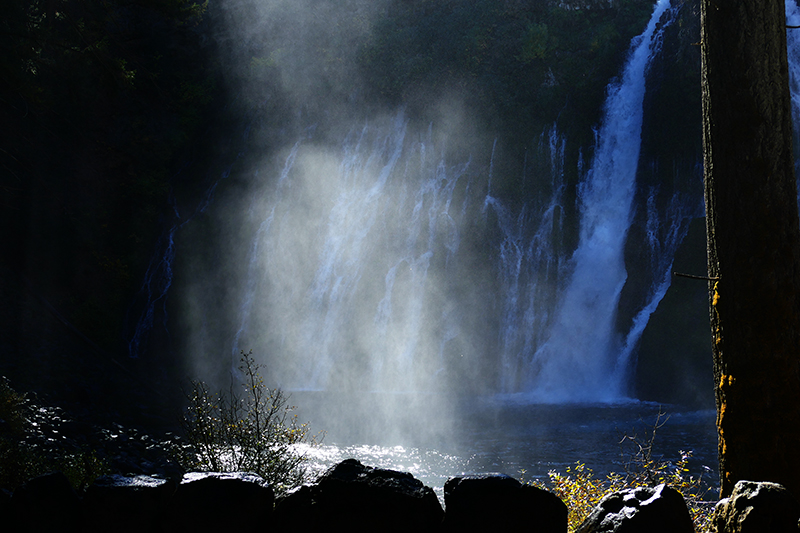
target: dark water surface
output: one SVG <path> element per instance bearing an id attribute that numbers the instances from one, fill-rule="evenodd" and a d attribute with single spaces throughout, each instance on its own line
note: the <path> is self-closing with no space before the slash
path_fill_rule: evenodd
<path id="1" fill-rule="evenodd" d="M 497 472 L 528 480 L 547 478 L 548 471 L 555 470 L 563 473 L 577 462 L 582 462 L 600 477 L 612 472 L 624 473 L 624 464 L 637 448 L 626 436 L 636 436 L 640 443 L 647 444 L 657 421 L 660 425 L 653 441 L 653 456 L 675 463 L 681 456 L 681 452 L 691 451 L 690 474 L 703 477 L 713 488 L 717 486 L 717 444 L 713 410 L 683 410 L 676 407 L 631 401 L 614 404 L 571 404 L 551 405 L 518 403 L 514 397 L 455 398 L 444 395 L 380 394 L 344 394 L 313 392 L 294 392 L 290 401 L 297 405 L 298 420 L 310 422 L 312 432 L 327 430 L 322 445 L 309 451 L 311 473 L 317 473 L 342 460 L 352 457 L 367 465 L 409 472 L 442 495 L 442 487 L 447 479 L 458 475 Z"/>

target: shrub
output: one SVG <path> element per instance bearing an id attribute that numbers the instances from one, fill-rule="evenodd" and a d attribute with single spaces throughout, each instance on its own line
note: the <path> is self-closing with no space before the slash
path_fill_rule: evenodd
<path id="1" fill-rule="evenodd" d="M 2 421 L 2 436 L 6 435 L 19 437 L 23 434 L 25 421 L 24 410 L 26 403 L 26 396 L 15 391 L 10 385 L 6 377 L 0 378 L 0 421 Z"/>
<path id="2" fill-rule="evenodd" d="M 664 483 L 676 489 L 683 495 L 695 526 L 696 531 L 706 531 L 709 525 L 709 515 L 714 503 L 705 500 L 710 488 L 701 477 L 690 476 L 688 465 L 692 455 L 692 451 L 679 450 L 679 458 L 674 463 L 654 454 L 654 448 L 656 433 L 667 421 L 669 417 L 660 411 L 653 426 L 641 439 L 635 434 L 623 436 L 621 444 L 629 444 L 627 454 L 623 451 L 623 463 L 625 471 L 624 486 L 629 487 L 647 486 L 651 487 Z"/>
<path id="3" fill-rule="evenodd" d="M 98 457 L 97 453 L 85 445 L 81 445 L 51 429 L 63 420 L 59 409 L 38 406 L 25 394 L 19 393 L 12 388 L 6 378 L 0 376 L 0 488 L 12 490 L 33 478 L 54 471 L 62 471 L 76 490 L 85 489 L 96 477 L 110 472 L 106 461 Z"/>
<path id="4" fill-rule="evenodd" d="M 288 404 L 289 397 L 280 389 L 270 389 L 265 386 L 251 352 L 242 351 L 240 367 L 243 376 L 242 393 L 237 393 L 233 384 L 228 394 L 213 394 L 203 381 L 194 381 L 188 395 L 189 405 L 184 413 L 182 424 L 189 446 L 189 453 L 184 456 L 182 461 L 184 468 L 211 471 L 244 471 L 258 474 L 279 493 L 301 483 L 305 475 L 304 465 L 306 457 L 296 449 L 300 443 L 316 444 L 317 436 L 309 436 L 308 424 L 300 424 L 292 413 L 295 407 Z"/>
<path id="5" fill-rule="evenodd" d="M 605 478 L 595 478 L 593 471 L 583 463 L 577 462 L 574 467 L 567 467 L 566 475 L 552 470 L 548 473 L 549 483 L 542 485 L 556 494 L 568 506 L 568 521 L 569 531 L 574 531 L 586 519 L 597 504 L 605 495 L 625 488 L 625 484 L 621 477 L 615 473 L 610 474 Z"/>
<path id="6" fill-rule="evenodd" d="M 653 487 L 664 483 L 679 491 L 684 497 L 696 531 L 708 531 L 710 515 L 714 502 L 706 501 L 705 496 L 711 488 L 699 477 L 689 475 L 688 463 L 692 455 L 691 451 L 679 451 L 680 457 L 675 463 L 653 454 L 656 431 L 665 424 L 668 418 L 660 412 L 651 430 L 640 437 L 636 434 L 626 435 L 621 440 L 624 474 L 612 473 L 603 478 L 597 477 L 584 463 L 578 462 L 563 473 L 552 471 L 548 473 L 549 481 L 535 483 L 543 488 L 550 490 L 562 499 L 569 509 L 568 520 L 569 532 L 575 531 L 588 516 L 604 496 L 620 490 L 639 487 Z"/>

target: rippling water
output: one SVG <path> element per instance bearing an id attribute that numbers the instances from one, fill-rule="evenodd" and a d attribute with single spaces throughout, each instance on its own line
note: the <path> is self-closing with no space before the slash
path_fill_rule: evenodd
<path id="1" fill-rule="evenodd" d="M 356 458 L 366 465 L 409 472 L 436 491 L 441 500 L 443 485 L 447 479 L 458 475 L 497 472 L 527 480 L 546 479 L 549 470 L 564 471 L 576 462 L 583 462 L 598 475 L 624 471 L 624 463 L 632 451 L 631 442 L 622 438 L 636 434 L 642 442 L 649 437 L 661 411 L 661 427 L 657 429 L 653 454 L 668 461 L 677 461 L 683 451 L 693 451 L 689 466 L 691 475 L 702 475 L 712 488 L 718 486 L 717 473 L 716 436 L 713 410 L 686 411 L 673 407 L 633 401 L 612 405 L 549 405 L 516 403 L 513 397 L 457 398 L 437 395 L 304 393 L 293 393 L 292 401 L 303 407 L 297 410 L 300 420 L 310 422 L 312 431 L 328 430 L 321 446 L 308 449 L 310 473 L 317 474 L 344 459 Z"/>

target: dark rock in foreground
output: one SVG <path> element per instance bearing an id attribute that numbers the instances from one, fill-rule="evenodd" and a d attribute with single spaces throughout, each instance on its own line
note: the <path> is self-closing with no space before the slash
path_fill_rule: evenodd
<path id="1" fill-rule="evenodd" d="M 579 533 L 685 533 L 694 533 L 694 527 L 684 500 L 679 491 L 662 484 L 654 488 L 644 487 L 619 491 L 608 495 L 601 499 L 597 506 L 575 532 Z"/>
<path id="2" fill-rule="evenodd" d="M 435 531 L 439 529 L 444 513 L 434 491 L 408 473 L 365 466 L 355 459 L 348 459 L 331 468 L 319 478 L 315 484 L 301 487 L 278 500 L 275 511 L 275 519 L 278 529 L 288 528 L 301 525 L 308 530 L 386 531 Z"/>
<path id="3" fill-rule="evenodd" d="M 81 500 L 62 473 L 54 473 L 35 478 L 18 488 L 12 496 L 8 516 L 0 530 L 14 532 L 73 532 L 103 533 L 110 532 L 162 533 L 218 531 L 270 531 L 274 498 L 272 489 L 258 476 L 246 473 L 187 473 L 180 482 L 140 475 L 134 476 L 111 475 L 98 478 Z"/>
<path id="4" fill-rule="evenodd" d="M 247 473 L 190 473 L 185 475 L 168 504 L 163 521 L 164 531 L 174 532 L 223 531 L 266 531 L 271 521 L 274 502 L 274 492 L 259 476 Z"/>
<path id="5" fill-rule="evenodd" d="M 433 491 L 408 473 L 365 466 L 353 458 L 332 467 L 313 484 L 303 486 L 275 500 L 273 490 L 258 476 L 246 473 L 189 473 L 179 480 L 138 475 L 134 476 L 111 475 L 99 478 L 80 496 L 62 473 L 48 474 L 28 481 L 11 494 L 0 492 L 0 513 L 3 519 L 0 530 L 12 532 L 114 532 L 161 533 L 219 531 L 367 531 L 396 532 L 525 531 L 564 533 L 567 529 L 567 507 L 557 496 L 543 489 L 523 484 L 506 475 L 494 474 L 451 478 L 445 485 L 446 514 Z M 683 496 L 675 490 L 662 484 L 654 488 L 643 487 L 607 494 L 578 529 L 576 533 L 695 533 Z M 786 489 L 775 483 L 738 482 L 731 497 L 718 502 L 711 531 L 715 533 L 780 533 L 799 532 L 800 504 Z"/>
<path id="6" fill-rule="evenodd" d="M 136 476 L 109 475 L 98 478 L 87 490 L 83 501 L 85 524 L 89 531 L 107 531 L 111 527 L 118 533 L 137 533 L 157 530 L 160 518 L 170 499 L 176 491 L 177 483 L 163 479 L 140 475 Z"/>
<path id="7" fill-rule="evenodd" d="M 529 485 L 524 485 L 515 479 L 503 474 L 489 474 L 485 475 L 450 478 L 444 487 L 446 514 L 443 530 L 448 532 L 477 530 L 488 531 L 535 531 L 543 533 L 563 533 L 567 531 L 568 508 L 557 496 L 543 489 Z"/>
<path id="8" fill-rule="evenodd" d="M 776 483 L 765 482 L 739 481 L 735 486 L 731 496 L 720 501 L 715 508 L 712 520 L 711 532 L 719 533 L 797 533 L 800 529 L 800 504 L 787 489 Z"/>
<path id="9" fill-rule="evenodd" d="M 61 471 L 36 477 L 15 490 L 11 499 L 11 510 L 9 523 L 11 531 L 26 532 L 38 532 L 51 531 L 68 532 L 79 531 L 80 517 L 80 500 L 66 476 Z"/>

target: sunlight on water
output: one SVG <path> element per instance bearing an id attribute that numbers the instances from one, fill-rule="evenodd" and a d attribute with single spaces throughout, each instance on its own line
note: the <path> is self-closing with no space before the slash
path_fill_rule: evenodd
<path id="1" fill-rule="evenodd" d="M 631 452 L 621 445 L 622 437 L 636 435 L 640 441 L 648 436 L 659 412 L 667 411 L 668 420 L 657 432 L 653 453 L 668 461 L 678 459 L 684 450 L 694 452 L 689 467 L 693 476 L 701 475 L 713 486 L 716 482 L 716 436 L 713 410 L 680 412 L 676 407 L 666 407 L 633 400 L 615 405 L 535 405 L 520 403 L 504 395 L 464 408 L 452 425 L 438 432 L 430 413 L 413 413 L 417 422 L 401 440 L 396 435 L 386 438 L 388 431 L 379 429 L 372 433 L 348 434 L 344 427 L 333 427 L 320 445 L 299 448 L 308 458 L 308 479 L 313 480 L 330 467 L 348 458 L 355 458 L 367 466 L 408 472 L 434 490 L 439 498 L 443 500 L 443 486 L 449 478 L 463 475 L 501 473 L 517 478 L 524 477 L 525 481 L 546 480 L 550 470 L 562 472 L 579 460 L 599 476 L 624 471 L 625 455 Z M 358 412 L 355 417 L 366 419 L 370 415 Z"/>
<path id="2" fill-rule="evenodd" d="M 305 454 L 308 459 L 307 465 L 309 477 L 313 480 L 330 467 L 348 458 L 356 458 L 365 465 L 379 468 L 411 473 L 416 478 L 422 481 L 425 485 L 433 488 L 439 498 L 443 500 L 443 486 L 448 478 L 469 473 L 470 458 L 464 458 L 435 450 L 398 446 L 360 445 L 340 446 L 325 444 L 317 446 L 302 445 L 297 451 Z"/>

